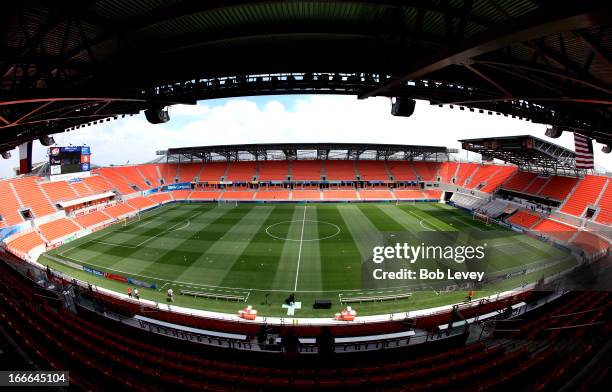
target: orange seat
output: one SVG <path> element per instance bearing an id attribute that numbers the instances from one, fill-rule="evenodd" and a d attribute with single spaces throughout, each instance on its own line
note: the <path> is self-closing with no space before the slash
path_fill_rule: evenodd
<path id="1" fill-rule="evenodd" d="M 562 206 L 560 211 L 569 214 L 579 217 L 582 217 L 585 212 L 587 207 L 594 205 L 605 186 L 608 181 L 608 177 L 588 175 L 580 181 L 575 190 Z"/>
<path id="2" fill-rule="evenodd" d="M 73 221 L 66 218 L 62 218 L 57 220 L 45 223 L 39 226 L 39 229 L 42 235 L 49 241 L 53 241 L 77 232 L 81 230 Z"/>

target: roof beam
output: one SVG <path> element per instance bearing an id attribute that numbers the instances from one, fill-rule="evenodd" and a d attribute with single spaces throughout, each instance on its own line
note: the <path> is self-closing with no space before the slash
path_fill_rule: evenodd
<path id="1" fill-rule="evenodd" d="M 412 67 L 406 69 L 402 74 L 394 76 L 391 80 L 361 95 L 360 99 L 376 96 L 389 90 L 409 80 L 417 79 L 454 64 L 459 64 L 477 56 L 504 48 L 512 43 L 526 41 L 564 31 L 581 29 L 612 22 L 612 12 L 607 1 L 583 1 L 579 3 L 561 3 L 556 7 L 537 10 L 523 17 L 502 24 L 498 27 L 453 46 L 450 46 L 431 57 L 416 61 Z"/>

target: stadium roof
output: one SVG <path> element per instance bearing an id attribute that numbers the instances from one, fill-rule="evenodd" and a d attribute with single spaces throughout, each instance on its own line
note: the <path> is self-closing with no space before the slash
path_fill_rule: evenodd
<path id="1" fill-rule="evenodd" d="M 576 169 L 575 153 L 572 151 L 563 147 L 530 135 L 517 136 L 482 138 L 460 140 L 463 149 L 481 154 L 485 158 L 499 159 L 499 160 L 517 165 L 522 170 L 550 174 L 558 174 L 577 175 L 584 174 L 585 170 Z"/>
<path id="2" fill-rule="evenodd" d="M 378 160 L 382 159 L 425 160 L 435 160 L 448 159 L 448 153 L 457 153 L 457 149 L 435 146 L 423 146 L 388 144 L 329 143 L 278 143 L 276 144 L 251 144 L 193 147 L 172 148 L 165 151 L 158 151 L 157 154 L 166 156 L 168 161 L 212 161 L 269 160 L 322 159 L 373 159 Z"/>
<path id="3" fill-rule="evenodd" d="M 62 0 L 47 2 L 36 0 L 6 0 L 0 17 L 0 130 L 0 153 L 24 141 L 149 108 L 175 103 L 193 103 L 200 99 L 261 94 L 313 93 L 353 94 L 363 98 L 373 96 L 405 97 L 428 100 L 435 104 L 449 104 L 479 108 L 578 130 L 604 143 L 612 144 L 612 37 L 610 0 L 559 1 L 555 0 L 367 0 L 341 1 L 157 0 Z"/>

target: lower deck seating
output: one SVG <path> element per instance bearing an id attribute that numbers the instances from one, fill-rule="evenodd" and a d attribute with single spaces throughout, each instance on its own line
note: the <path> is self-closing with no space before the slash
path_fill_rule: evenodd
<path id="1" fill-rule="evenodd" d="M 142 210 L 156 206 L 155 202 L 146 197 L 141 196 L 139 197 L 132 198 L 126 201 L 129 205 L 138 210 Z"/>
<path id="2" fill-rule="evenodd" d="M 590 256 L 600 254 L 604 254 L 608 252 L 611 247 L 609 242 L 592 233 L 584 231 L 579 231 L 577 235 L 571 240 L 571 244 L 583 250 L 586 255 Z"/>
<path id="3" fill-rule="evenodd" d="M 172 197 L 176 200 L 187 200 L 192 192 L 191 190 L 178 190 L 176 191 L 172 191 Z"/>
<path id="4" fill-rule="evenodd" d="M 231 191 L 224 191 L 220 198 L 223 200 L 239 200 L 237 201 L 244 200 L 253 200 L 253 199 L 255 192 L 253 191 L 233 191 L 229 190 Z"/>
<path id="5" fill-rule="evenodd" d="M 393 192 L 397 200 L 413 200 L 426 199 L 427 197 L 425 193 L 423 191 L 419 190 L 399 189 L 395 189 Z"/>
<path id="6" fill-rule="evenodd" d="M 207 200 L 211 201 L 218 200 L 221 198 L 222 192 L 220 191 L 192 191 L 189 197 L 190 200 Z"/>
<path id="7" fill-rule="evenodd" d="M 595 221 L 601 224 L 608 225 L 612 225 L 612 181 L 609 180 L 607 187 L 604 192 L 598 204 L 599 210 L 595 216 Z"/>
<path id="8" fill-rule="evenodd" d="M 321 192 L 318 190 L 293 190 L 292 193 L 292 200 L 296 201 L 302 201 L 321 200 Z"/>
<path id="9" fill-rule="evenodd" d="M 147 197 L 156 203 L 161 204 L 165 203 L 172 200 L 171 193 L 167 192 L 157 192 L 159 193 L 155 193 L 148 196 Z"/>
<path id="10" fill-rule="evenodd" d="M 357 192 L 354 190 L 323 190 L 323 200 L 357 200 Z"/>
<path id="11" fill-rule="evenodd" d="M 45 244 L 45 243 L 39 234 L 35 231 L 31 231 L 24 234 L 20 234 L 9 238 L 6 242 L 8 249 L 9 249 L 20 257 L 25 257 L 25 255 L 33 249 L 37 247 Z"/>
<path id="12" fill-rule="evenodd" d="M 549 219 L 544 219 L 533 227 L 534 230 L 539 232 L 546 236 L 554 238 L 563 242 L 568 242 L 572 237 L 576 233 L 577 229 L 571 226 Z"/>
<path id="13" fill-rule="evenodd" d="M 359 191 L 362 200 L 395 200 L 395 198 L 391 191 L 383 189 L 377 190 L 371 190 L 363 189 Z"/>
<path id="14" fill-rule="evenodd" d="M 47 240 L 52 242 L 56 240 L 74 233 L 76 233 L 81 230 L 74 222 L 65 218 L 54 220 L 55 221 L 48 222 L 39 226 L 39 229 L 41 233 Z"/>
<path id="15" fill-rule="evenodd" d="M 90 228 L 111 220 L 113 219 L 108 215 L 101 211 L 96 211 L 91 213 L 83 215 L 77 216 L 72 219 L 81 226 L 86 228 Z"/>
<path id="16" fill-rule="evenodd" d="M 277 191 L 260 191 L 256 192 L 255 197 L 256 200 L 285 201 L 290 200 L 291 195 L 289 190 L 279 190 Z"/>
<path id="17" fill-rule="evenodd" d="M 126 203 L 120 203 L 105 209 L 104 212 L 114 218 L 118 219 L 122 218 L 126 215 L 135 213 L 137 210 L 128 204 Z"/>
<path id="18" fill-rule="evenodd" d="M 506 220 L 510 223 L 524 228 L 531 228 L 542 219 L 538 214 L 530 212 L 526 210 L 519 210 L 509 218 Z"/>

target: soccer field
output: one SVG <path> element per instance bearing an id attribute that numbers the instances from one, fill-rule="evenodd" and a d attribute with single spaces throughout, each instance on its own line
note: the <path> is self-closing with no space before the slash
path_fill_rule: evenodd
<path id="1" fill-rule="evenodd" d="M 564 252 L 538 240 L 495 226 L 487 225 L 475 220 L 467 213 L 439 203 L 394 203 L 280 204 L 171 204 L 146 213 L 127 224 L 118 224 L 66 244 L 41 258 L 40 262 L 97 285 L 125 293 L 127 284 L 95 276 L 60 263 L 67 261 L 102 271 L 156 284 L 158 289 L 141 289 L 141 297 L 164 302 L 166 289 L 172 287 L 176 295 L 175 305 L 233 313 L 245 304 L 241 303 L 179 295 L 180 289 L 243 296 L 263 315 L 285 316 L 287 311 L 280 306 L 291 292 L 305 305 L 295 316 L 330 316 L 341 307 L 339 296 L 414 292 L 411 299 L 355 305 L 362 314 L 405 311 L 462 301 L 466 292 L 441 293 L 423 282 L 400 282 L 397 286 L 381 288 L 365 288 L 362 283 L 362 267 L 371 258 L 373 246 L 378 246 L 391 233 L 402 233 L 419 244 L 425 233 L 440 232 L 475 233 L 487 239 L 490 255 L 484 268 L 487 273 L 510 273 L 559 260 L 563 261 L 536 271 L 507 279 L 494 288 L 478 291 L 477 296 L 489 295 L 496 290 L 514 288 L 568 268 L 573 263 Z M 332 311 L 311 309 L 315 298 L 331 299 L 334 304 Z"/>

